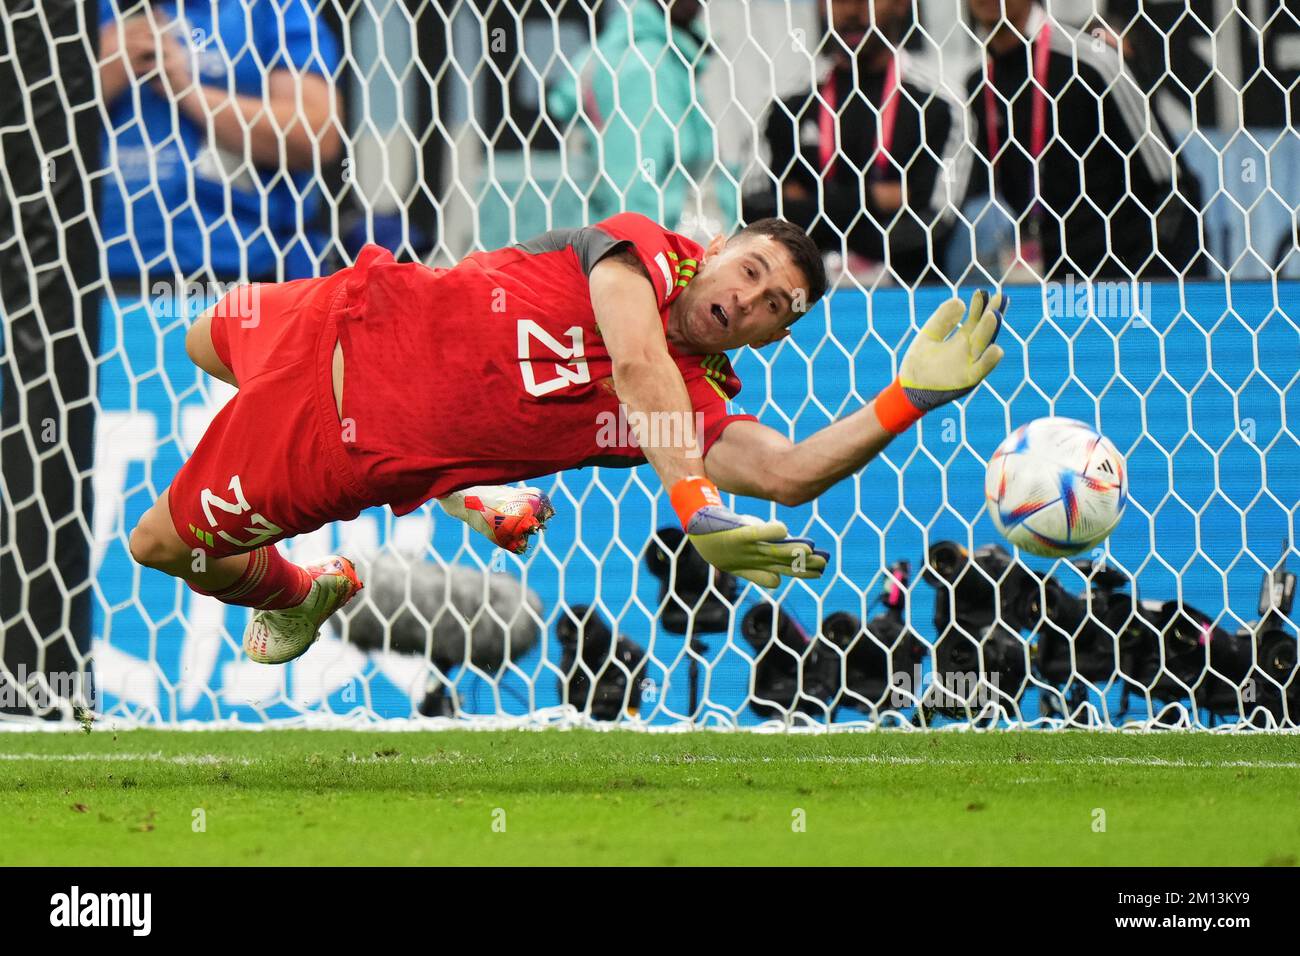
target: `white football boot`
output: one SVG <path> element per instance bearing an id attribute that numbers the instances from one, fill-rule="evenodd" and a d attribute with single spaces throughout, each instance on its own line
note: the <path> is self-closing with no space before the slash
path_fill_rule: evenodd
<path id="1" fill-rule="evenodd" d="M 317 563 L 304 568 L 313 579 L 310 590 L 302 603 L 291 608 L 255 611 L 244 633 L 243 646 L 250 659 L 258 663 L 281 664 L 302 656 L 319 637 L 320 629 L 327 619 L 349 602 L 364 587 L 351 561 L 341 556 L 330 556 Z"/>
<path id="2" fill-rule="evenodd" d="M 462 521 L 503 549 L 515 554 L 523 554 L 527 550 L 530 535 L 543 530 L 547 521 L 554 515 L 554 509 L 548 496 L 537 487 L 491 486 L 473 486 L 438 500 L 444 511 Z"/>

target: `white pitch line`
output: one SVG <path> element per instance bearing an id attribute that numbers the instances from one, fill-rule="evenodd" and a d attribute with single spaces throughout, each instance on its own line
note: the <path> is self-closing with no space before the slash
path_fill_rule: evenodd
<path id="1" fill-rule="evenodd" d="M 1085 766 L 1118 765 L 1172 768 L 1223 768 L 1300 769 L 1300 762 L 1235 760 L 1227 761 L 1194 761 L 1131 757 L 1039 758 L 1030 756 L 1024 759 L 1005 758 L 990 760 L 884 755 L 865 755 L 769 757 L 755 758 L 762 763 L 782 763 L 916 765 L 983 766 L 1028 763 L 1061 766 Z M 656 763 L 754 763 L 752 758 L 691 755 L 692 756 L 653 758 Z"/>
<path id="2" fill-rule="evenodd" d="M 647 763 L 662 765 L 702 763 L 727 764 L 764 764 L 889 765 L 981 766 L 1020 764 L 1033 764 L 1053 766 L 1126 766 L 1180 769 L 1300 769 L 1300 762 L 1239 760 L 1215 761 L 1191 761 L 1179 759 L 1109 756 L 1078 758 L 1041 758 L 984 760 L 868 754 L 836 756 L 746 757 L 701 755 L 653 755 L 645 760 L 631 759 L 615 765 L 623 767 L 638 767 Z M 249 766 L 265 762 L 264 758 L 236 757 L 211 754 L 166 755 L 155 752 L 110 754 L 87 753 L 67 754 L 44 754 L 0 753 L 0 761 L 17 762 L 146 762 L 182 765 L 204 765 L 233 764 Z M 350 763 L 443 765 L 461 763 L 486 764 L 495 762 L 482 756 L 465 756 L 457 753 L 436 755 L 350 756 L 343 758 Z M 508 756 L 495 761 L 503 764 L 515 764 L 514 758 Z"/>
<path id="3" fill-rule="evenodd" d="M 23 762 L 31 761 L 42 762 L 71 762 L 94 761 L 112 762 L 116 761 L 168 763 L 182 765 L 211 765 L 227 763 L 250 765 L 258 761 L 252 758 L 232 757 L 210 754 L 180 755 L 165 755 L 161 753 L 135 753 L 113 754 L 86 753 L 70 754 L 40 754 L 0 753 L 0 761 Z"/>
<path id="4" fill-rule="evenodd" d="M 1221 761 L 1200 761 L 1168 760 L 1157 758 L 1098 757 L 1092 758 L 1093 762 L 1103 764 L 1128 765 L 1134 764 L 1155 767 L 1201 767 L 1234 768 L 1290 769 L 1300 768 L 1300 762 L 1280 761 L 1253 761 L 1243 760 Z"/>

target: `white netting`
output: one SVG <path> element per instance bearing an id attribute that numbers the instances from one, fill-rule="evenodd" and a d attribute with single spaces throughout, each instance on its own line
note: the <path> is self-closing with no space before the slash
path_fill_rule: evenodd
<path id="1" fill-rule="evenodd" d="M 1300 717 L 1294 618 L 1260 605 L 1260 584 L 1292 551 L 1300 490 L 1299 283 L 1300 140 L 1294 128 L 1300 20 L 1288 5 L 1086 0 L 999 8 L 1051 52 L 1040 75 L 1032 53 L 988 67 L 971 13 L 998 18 L 998 0 L 861 3 L 865 23 L 905 22 L 837 88 L 824 71 L 855 31 L 825 29 L 818 3 L 775 0 L 538 0 L 234 0 L 223 4 L 108 1 L 75 32 L 24 14 L 54 49 L 102 52 L 92 109 L 101 143 L 73 176 L 96 201 L 96 280 L 77 285 L 99 312 L 70 333 L 93 362 L 94 466 L 76 465 L 95 494 L 42 509 L 42 480 L 16 481 L 12 448 L 79 461 L 61 422 L 43 441 L 39 421 L 5 417 L 5 604 L 1 712 L 71 716 L 82 696 L 101 714 L 153 723 L 407 718 L 418 714 L 549 721 L 576 710 L 648 725 L 757 723 L 1294 726 Z M 661 594 L 655 527 L 675 523 L 652 471 L 583 470 L 543 480 L 559 513 L 525 560 L 507 556 L 430 506 L 400 520 L 381 510 L 285 543 L 295 562 L 342 549 L 366 560 L 370 584 L 347 621 L 291 666 L 257 666 L 239 650 L 245 615 L 130 562 L 126 538 L 233 391 L 193 368 L 184 350 L 189 321 L 234 282 L 332 273 L 369 240 L 435 265 L 628 207 L 700 239 L 770 210 L 805 221 L 826 250 L 839 286 L 780 346 L 734 355 L 743 409 L 798 441 L 864 404 L 891 376 L 913 329 L 957 286 L 1008 283 L 1015 305 L 1001 339 L 1008 356 L 987 387 L 926 420 L 858 475 L 801 508 L 746 503 L 751 513 L 772 513 L 833 551 L 826 579 L 767 591 L 715 587 L 698 605 Z M 985 459 L 1012 427 L 1047 413 L 1092 421 L 1128 456 L 1132 500 L 1120 529 L 1083 567 L 960 553 L 997 542 L 981 496 Z M 51 544 L 71 529 L 89 551 L 91 619 L 50 619 L 42 603 L 87 591 Z M 3 361 L 9 410 L 48 381 L 23 363 L 15 315 L 6 315 Z M 11 242 L 48 244 L 63 225 L 55 213 Z M 35 98 L 50 78 L 20 74 L 10 97 Z M 1037 187 L 1029 157 L 1039 128 L 1044 138 Z M 935 603 L 964 610 L 949 627 Z"/>

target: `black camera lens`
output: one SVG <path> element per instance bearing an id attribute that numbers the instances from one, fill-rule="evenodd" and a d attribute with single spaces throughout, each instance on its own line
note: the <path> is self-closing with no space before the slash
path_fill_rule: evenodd
<path id="1" fill-rule="evenodd" d="M 727 631 L 731 626 L 731 613 L 738 589 L 738 581 L 733 575 L 711 568 L 679 528 L 667 527 L 658 530 L 644 552 L 647 567 L 659 581 L 660 598 L 659 621 L 667 632 L 678 634 L 690 633 L 697 635 Z"/>
<path id="2" fill-rule="evenodd" d="M 559 681 L 565 702 L 601 721 L 615 721 L 625 714 L 639 711 L 641 697 L 641 682 L 645 669 L 645 652 L 636 644 L 625 637 L 615 635 L 613 630 L 600 615 L 585 605 L 575 605 L 563 612 L 556 623 L 556 636 L 563 649 Z"/>
<path id="3" fill-rule="evenodd" d="M 973 637 L 954 627 L 941 638 L 936 646 L 936 661 L 938 670 L 945 672 L 974 670 L 978 663 L 978 647 Z"/>
<path id="4" fill-rule="evenodd" d="M 1281 677 L 1280 683 L 1285 683 L 1288 676 L 1295 670 L 1297 661 L 1297 643 L 1295 638 L 1285 633 L 1272 632 L 1262 638 L 1260 644 L 1260 664 L 1270 675 L 1276 678 Z"/>
<path id="5" fill-rule="evenodd" d="M 955 542 L 949 541 L 942 541 L 931 546 L 928 556 L 928 563 L 931 570 L 944 580 L 951 581 L 968 561 L 968 552 L 961 546 Z"/>
<path id="6" fill-rule="evenodd" d="M 845 611 L 839 611 L 831 614 L 824 619 L 822 625 L 822 633 L 831 643 L 842 650 L 848 650 L 858 638 L 862 630 L 862 623 L 857 616 Z"/>

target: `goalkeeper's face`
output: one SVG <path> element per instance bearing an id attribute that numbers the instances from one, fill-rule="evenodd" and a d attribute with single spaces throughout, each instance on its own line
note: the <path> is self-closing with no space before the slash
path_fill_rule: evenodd
<path id="1" fill-rule="evenodd" d="M 708 246 L 697 273 L 671 307 L 667 333 L 668 340 L 685 351 L 700 354 L 711 354 L 744 346 L 761 347 L 786 337 L 789 325 L 804 312 L 808 303 L 807 280 L 784 245 L 765 235 L 745 235 L 728 242 L 719 235 Z"/>

